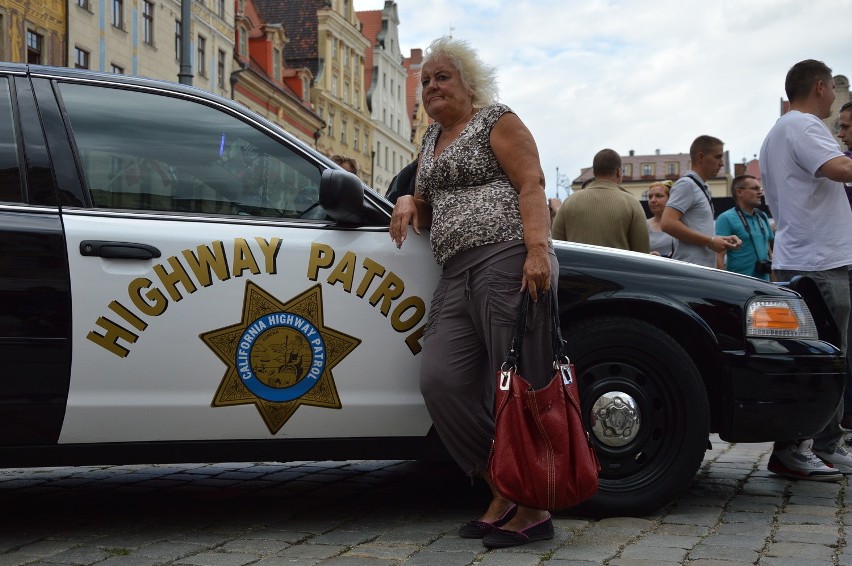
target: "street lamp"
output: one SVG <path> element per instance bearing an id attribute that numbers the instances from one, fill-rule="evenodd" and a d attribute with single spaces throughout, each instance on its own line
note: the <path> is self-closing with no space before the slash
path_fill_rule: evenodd
<path id="1" fill-rule="evenodd" d="M 190 49 L 191 11 L 191 0 L 182 0 L 181 5 L 181 25 L 180 30 L 181 34 L 180 57 L 180 68 L 178 76 L 180 84 L 192 85 L 192 80 L 193 76 L 190 61 L 191 52 Z"/>

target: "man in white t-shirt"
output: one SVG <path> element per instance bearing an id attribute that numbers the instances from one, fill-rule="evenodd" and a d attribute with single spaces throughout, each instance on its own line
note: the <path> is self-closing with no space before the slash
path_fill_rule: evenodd
<path id="1" fill-rule="evenodd" d="M 851 309 L 848 268 L 852 263 L 852 214 L 842 183 L 852 181 L 852 161 L 844 155 L 822 120 L 830 116 L 835 94 L 831 69 L 820 61 L 806 60 L 795 64 L 787 73 L 785 89 L 790 102 L 790 111 L 779 118 L 767 136 L 760 150 L 760 166 L 766 201 L 776 222 L 773 270 L 777 281 L 786 281 L 797 275 L 808 275 L 817 283 L 841 333 L 839 348 L 846 353 L 847 327 Z M 768 467 L 772 472 L 789 477 L 818 480 L 833 480 L 852 473 L 852 458 L 839 443 L 842 432 L 839 425 L 844 411 L 841 403 L 828 426 L 812 439 L 791 439 L 776 443 Z"/>

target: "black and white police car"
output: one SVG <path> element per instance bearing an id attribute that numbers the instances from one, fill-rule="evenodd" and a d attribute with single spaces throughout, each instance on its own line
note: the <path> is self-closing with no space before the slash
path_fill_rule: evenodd
<path id="1" fill-rule="evenodd" d="M 98 463 L 323 459 L 446 458 L 418 390 L 418 355 L 431 294 L 439 274 L 425 237 L 411 237 L 399 251 L 389 239 L 390 204 L 355 178 L 271 123 L 235 103 L 183 85 L 75 70 L 0 63 L 0 376 L 0 466 L 72 465 Z M 560 313 L 570 354 L 578 369 L 584 412 L 602 463 L 600 493 L 587 507 L 597 514 L 643 514 L 665 504 L 694 478 L 712 431 L 729 441 L 752 442 L 810 435 L 824 426 L 842 396 L 846 361 L 834 346 L 837 329 L 809 279 L 792 283 L 799 292 L 753 279 L 640 254 L 558 242 Z"/>

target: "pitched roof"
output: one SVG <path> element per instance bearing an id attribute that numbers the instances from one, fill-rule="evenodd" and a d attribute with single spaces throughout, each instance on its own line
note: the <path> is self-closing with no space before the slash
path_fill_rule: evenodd
<path id="1" fill-rule="evenodd" d="M 318 19 L 317 12 L 320 8 L 328 7 L 328 0 L 254 0 L 265 22 L 282 24 L 287 34 L 289 41 L 284 49 L 284 55 L 290 66 L 298 68 L 307 67 L 315 77 L 319 74 L 319 54 Z"/>

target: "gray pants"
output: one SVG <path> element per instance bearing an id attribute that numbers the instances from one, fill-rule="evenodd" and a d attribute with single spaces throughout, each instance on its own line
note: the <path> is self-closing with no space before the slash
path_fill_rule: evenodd
<path id="1" fill-rule="evenodd" d="M 823 271 L 801 271 L 781 270 L 775 271 L 777 281 L 789 281 L 793 276 L 800 275 L 809 276 L 815 281 L 838 328 L 841 336 L 839 344 L 835 344 L 845 355 L 847 351 L 848 329 L 851 309 L 849 271 L 847 266 Z M 841 400 L 832 419 L 826 427 L 813 437 L 814 443 L 814 449 L 826 452 L 833 452 L 842 435 L 840 425 L 844 412 L 844 404 Z"/>
<path id="2" fill-rule="evenodd" d="M 517 320 L 522 296 L 520 290 L 525 252 L 490 262 L 486 261 L 451 277 L 442 276 L 434 294 L 427 328 L 424 334 L 420 380 L 421 391 L 437 432 L 452 456 L 465 473 L 474 477 L 486 469 L 494 432 L 493 407 L 497 372 L 505 360 Z M 547 385 L 553 376 L 549 296 L 540 296 L 537 302 L 530 301 L 519 373 L 536 389 Z M 551 254 L 552 286 L 555 291 L 558 279 L 558 265 L 555 257 Z"/>

